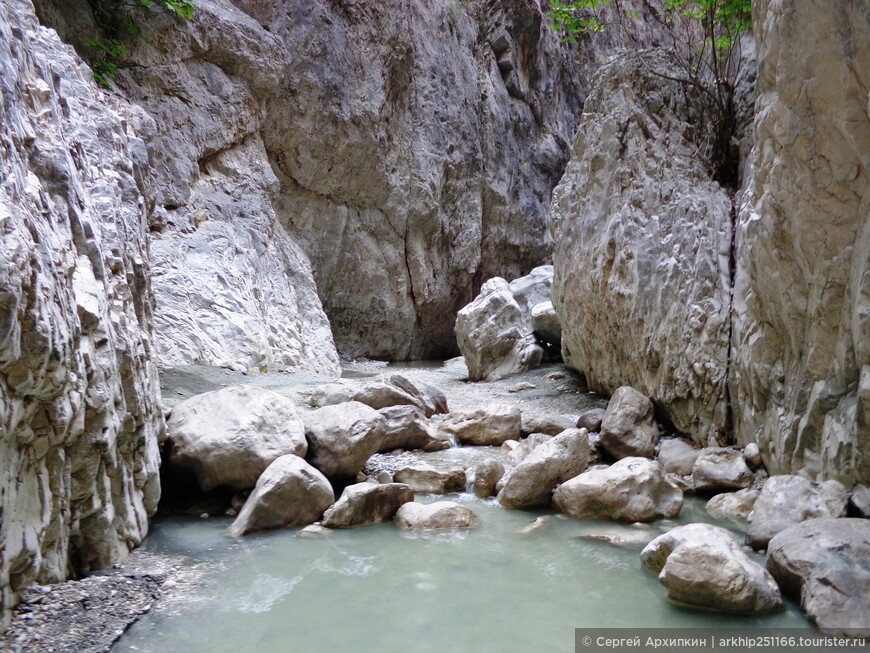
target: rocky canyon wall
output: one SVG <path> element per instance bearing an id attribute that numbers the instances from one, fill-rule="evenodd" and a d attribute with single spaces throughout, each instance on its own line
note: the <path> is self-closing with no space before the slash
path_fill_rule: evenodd
<path id="1" fill-rule="evenodd" d="M 733 353 L 731 380 L 737 442 L 757 441 L 772 473 L 799 470 L 847 481 L 870 480 L 870 115 L 870 4 L 853 0 L 788 2 L 757 0 L 753 4 L 759 62 L 752 174 L 738 215 Z"/>
<path id="2" fill-rule="evenodd" d="M 745 182 L 735 201 L 735 227 L 733 233 L 728 195 L 709 180 L 698 161 L 693 117 L 671 82 L 642 70 L 655 68 L 657 55 L 628 57 L 603 69 L 587 103 L 575 145 L 575 155 L 554 195 L 554 303 L 562 321 L 565 361 L 587 374 L 592 388 L 609 393 L 622 384 L 633 385 L 654 398 L 673 426 L 702 444 L 731 437 L 741 444 L 758 442 L 769 470 L 775 473 L 794 471 L 851 482 L 870 479 L 870 220 L 870 5 L 853 1 L 789 3 L 761 0 L 753 3 L 758 69 L 752 151 L 747 160 Z"/>
<path id="3" fill-rule="evenodd" d="M 726 398 L 730 297 L 731 202 L 727 193 L 710 179 L 703 160 L 697 155 L 700 131 L 690 98 L 692 90 L 665 77 L 680 77 L 680 72 L 672 58 L 659 50 L 624 56 L 602 68 L 585 107 L 571 162 L 555 192 L 551 226 L 555 243 L 552 300 L 562 325 L 562 354 L 567 364 L 583 372 L 592 390 L 611 395 L 620 385 L 632 385 L 660 403 L 675 428 L 705 445 L 725 441 L 728 410 Z"/>
<path id="4" fill-rule="evenodd" d="M 29 0 L 7 0 L 0 4 L 0 548 L 0 622 L 15 601 L 17 591 L 34 581 L 49 582 L 119 562 L 145 535 L 159 496 L 158 441 L 164 429 L 153 346 L 153 297 L 151 293 L 146 219 L 154 196 L 146 184 L 147 156 L 144 144 L 130 128 L 140 117 L 135 110 L 96 90 L 89 71 L 70 47 L 62 44 L 56 33 L 39 25 Z"/>
<path id="5" fill-rule="evenodd" d="M 194 19 L 180 22 L 165 15 L 151 15 L 117 80 L 124 94 L 154 117 L 154 130 L 142 129 L 151 154 L 158 201 L 151 221 L 157 332 L 163 364 L 198 362 L 338 371 L 329 327 L 342 354 L 399 359 L 444 356 L 456 353 L 453 323 L 457 310 L 472 298 L 482 282 L 496 274 L 514 278 L 548 259 L 551 247 L 546 228 L 551 191 L 563 170 L 584 96 L 583 80 L 594 53 L 580 55 L 550 30 L 538 0 L 495 2 L 464 0 L 349 2 L 330 0 L 197 0 Z M 45 19 L 74 44 L 94 29 L 85 3 L 39 1 Z"/>

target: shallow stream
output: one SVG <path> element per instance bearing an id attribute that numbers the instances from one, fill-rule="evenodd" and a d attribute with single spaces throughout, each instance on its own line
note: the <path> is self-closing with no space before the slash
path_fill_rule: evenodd
<path id="1" fill-rule="evenodd" d="M 575 627 L 758 626 L 809 627 L 794 605 L 779 613 L 750 617 L 721 615 L 682 608 L 668 602 L 656 578 L 641 567 L 638 550 L 587 539 L 582 535 L 619 532 L 630 535 L 693 521 L 710 521 L 700 500 L 688 499 L 680 519 L 643 527 L 567 519 L 554 515 L 542 529 L 524 535 L 517 532 L 542 513 L 511 511 L 467 494 L 448 498 L 468 503 L 481 519 L 481 526 L 472 532 L 419 535 L 405 533 L 390 523 L 336 532 L 324 539 L 297 537 L 299 529 L 286 529 L 235 540 L 223 534 L 231 519 L 178 517 L 158 519 L 143 547 L 152 552 L 184 557 L 190 564 L 207 562 L 209 572 L 191 588 L 177 588 L 120 639 L 112 651 L 169 652 L 310 652 L 377 651 L 381 653 L 466 651 L 493 652 L 572 652 Z M 432 501 L 442 497 L 418 496 L 417 501 Z"/>

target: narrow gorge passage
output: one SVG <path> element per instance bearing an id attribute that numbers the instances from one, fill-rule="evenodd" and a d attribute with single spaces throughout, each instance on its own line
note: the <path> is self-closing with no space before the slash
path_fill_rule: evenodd
<path id="1" fill-rule="evenodd" d="M 2 0 L 0 21 L 0 651 L 37 651 L 482 650 L 599 652 L 575 628 L 719 627 L 742 633 L 870 636 L 870 3 L 849 0 Z M 824 650 L 851 651 L 828 638 Z"/>

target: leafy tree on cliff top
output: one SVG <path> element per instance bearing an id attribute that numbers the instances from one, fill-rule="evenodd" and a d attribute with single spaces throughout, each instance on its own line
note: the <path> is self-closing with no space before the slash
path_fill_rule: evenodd
<path id="1" fill-rule="evenodd" d="M 551 28 L 562 32 L 567 40 L 576 40 L 579 35 L 615 29 L 637 34 L 642 20 L 652 20 L 661 25 L 671 45 L 680 74 L 670 78 L 698 89 L 702 99 L 698 108 L 703 119 L 711 125 L 713 176 L 719 181 L 730 186 L 737 183 L 737 155 L 732 142 L 735 126 L 734 96 L 735 84 L 741 62 L 740 37 L 751 29 L 751 0 L 644 0 L 625 10 L 619 0 L 581 0 L 570 2 L 550 1 Z M 644 19 L 641 14 L 634 6 L 643 9 Z"/>

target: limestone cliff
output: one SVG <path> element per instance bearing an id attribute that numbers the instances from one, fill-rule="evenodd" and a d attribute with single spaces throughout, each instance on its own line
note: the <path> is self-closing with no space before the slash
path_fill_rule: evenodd
<path id="1" fill-rule="evenodd" d="M 694 159 L 693 120 L 670 81 L 639 74 L 632 56 L 603 68 L 587 104 L 575 146 L 575 157 L 554 193 L 554 303 L 563 325 L 563 352 L 568 362 L 587 374 L 593 388 L 609 392 L 622 383 L 634 385 L 655 399 L 674 427 L 701 442 L 731 437 L 741 444 L 757 442 L 772 473 L 796 471 L 850 482 L 870 479 L 870 121 L 870 6 L 854 1 L 785 3 L 762 0 L 753 2 L 758 71 L 752 148 L 743 189 L 739 193 L 733 243 L 727 195 L 707 178 Z M 746 94 L 749 78 L 739 78 L 738 93 Z M 742 132 L 735 135 L 743 151 L 750 139 Z M 748 113 L 742 110 L 737 123 L 746 124 Z"/>
<path id="2" fill-rule="evenodd" d="M 870 480 L 870 115 L 870 4 L 848 0 L 785 3 L 757 0 L 753 3 L 759 65 L 752 173 L 738 216 L 734 305 L 733 363 L 731 382 L 737 442 L 757 441 L 772 473 L 800 470 L 846 481 Z"/>
<path id="3" fill-rule="evenodd" d="M 633 385 L 661 405 L 675 428 L 704 445 L 725 441 L 728 412 L 726 397 L 730 296 L 730 200 L 727 193 L 711 180 L 697 152 L 701 134 L 687 88 L 666 78 L 681 75 L 671 58 L 658 50 L 623 56 L 602 68 L 584 109 L 571 163 L 555 192 L 551 227 L 555 244 L 553 302 L 562 326 L 562 353 L 566 363 L 585 373 L 591 389 L 610 395 L 621 385 Z"/>
<path id="4" fill-rule="evenodd" d="M 144 143 L 132 133 L 133 110 L 94 88 L 90 73 L 70 47 L 62 44 L 54 31 L 39 26 L 30 0 L 5 0 L 0 9 L 0 379 L 0 616 L 14 603 L 17 591 L 35 580 L 47 582 L 119 562 L 144 536 L 159 496 L 157 443 L 164 429 L 152 339 L 153 315 L 146 221 L 153 195 L 144 182 L 147 159 Z"/>
<path id="5" fill-rule="evenodd" d="M 565 165 L 583 98 L 584 66 L 577 66 L 578 53 L 552 33 L 537 0 L 498 2 L 459 0 L 363 2 L 309 1 L 197 0 L 194 19 L 181 23 L 161 14 L 148 17 L 142 39 L 133 45 L 118 81 L 123 93 L 154 116 L 156 130 L 145 133 L 159 195 L 152 221 L 157 330 L 162 360 L 170 365 L 190 361 L 336 370 L 329 327 L 342 354 L 403 359 L 455 354 L 453 327 L 456 311 L 472 299 L 484 280 L 497 275 L 513 278 L 548 260 L 551 246 L 545 227 L 551 192 Z M 74 43 L 93 28 L 85 3 L 40 1 L 46 20 Z"/>

